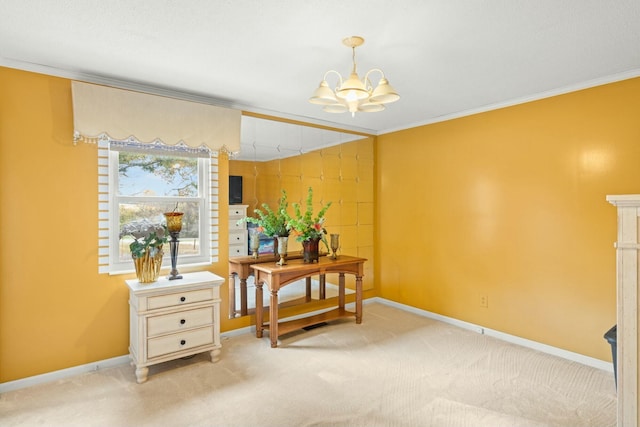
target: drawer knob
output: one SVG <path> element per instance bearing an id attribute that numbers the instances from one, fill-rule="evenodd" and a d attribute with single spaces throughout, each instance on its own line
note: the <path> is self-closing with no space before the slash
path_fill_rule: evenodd
<path id="1" fill-rule="evenodd" d="M 180 324 L 184 325 L 186 322 L 186 320 L 185 319 L 181 319 L 180 322 Z"/>
<path id="2" fill-rule="evenodd" d="M 180 302 L 185 302 L 186 301 L 186 297 L 182 296 L 180 299 Z"/>
<path id="3" fill-rule="evenodd" d="M 186 344 L 186 340 L 181 340 L 180 343 L 181 345 L 185 345 Z"/>

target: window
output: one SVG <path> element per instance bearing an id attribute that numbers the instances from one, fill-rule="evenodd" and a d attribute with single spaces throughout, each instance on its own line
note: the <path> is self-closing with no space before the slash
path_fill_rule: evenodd
<path id="1" fill-rule="evenodd" d="M 153 223 L 166 223 L 163 213 L 177 210 L 185 213 L 179 239 L 178 265 L 210 264 L 217 253 L 217 158 L 212 158 L 208 150 L 192 149 L 184 146 L 167 146 L 160 144 L 141 144 L 128 141 L 108 141 L 106 156 L 107 167 L 101 170 L 108 172 L 108 195 L 106 204 L 102 195 L 100 204 L 101 216 L 100 244 L 101 255 L 108 253 L 108 264 L 102 256 L 100 272 L 119 273 L 134 271 L 129 246 L 133 238 L 129 236 L 119 236 L 122 226 L 133 222 L 146 221 Z M 169 251 L 167 246 L 163 266 L 170 266 Z M 102 212 L 103 208 L 107 208 L 107 216 Z M 106 243 L 108 250 L 103 247 Z"/>

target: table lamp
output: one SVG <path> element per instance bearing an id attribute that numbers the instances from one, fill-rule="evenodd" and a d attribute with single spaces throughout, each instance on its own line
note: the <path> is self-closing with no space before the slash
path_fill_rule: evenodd
<path id="1" fill-rule="evenodd" d="M 170 242 L 171 268 L 170 274 L 168 277 L 169 280 L 182 279 L 182 275 L 179 275 L 176 267 L 177 263 L 178 250 L 179 246 L 179 235 L 182 228 L 182 220 L 184 213 L 180 212 L 169 212 L 164 214 L 167 224 L 167 228 L 171 238 Z"/>

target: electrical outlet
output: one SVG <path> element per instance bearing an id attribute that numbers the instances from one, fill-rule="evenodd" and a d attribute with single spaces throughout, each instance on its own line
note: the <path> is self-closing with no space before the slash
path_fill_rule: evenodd
<path id="1" fill-rule="evenodd" d="M 488 295 L 486 294 L 480 294 L 479 297 L 479 303 L 480 307 L 487 308 L 488 308 Z"/>

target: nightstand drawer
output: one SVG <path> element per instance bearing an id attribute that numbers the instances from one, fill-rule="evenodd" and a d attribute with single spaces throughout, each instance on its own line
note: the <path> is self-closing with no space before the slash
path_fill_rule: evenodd
<path id="1" fill-rule="evenodd" d="M 241 230 L 246 232 L 246 227 L 244 223 L 240 223 L 236 222 L 239 220 L 235 219 L 230 219 L 229 222 L 229 232 L 238 231 L 236 230 Z"/>
<path id="2" fill-rule="evenodd" d="M 164 315 L 151 317 L 147 318 L 147 336 L 151 337 L 163 334 L 181 331 L 181 330 L 192 329 L 198 327 L 207 326 L 213 324 L 213 307 L 206 307 L 199 309 L 186 311 Z"/>
<path id="3" fill-rule="evenodd" d="M 244 218 L 246 215 L 246 208 L 247 207 L 244 206 L 240 207 L 229 207 L 229 217 L 234 217 Z"/>
<path id="4" fill-rule="evenodd" d="M 248 250 L 244 244 L 240 244 L 242 245 L 230 245 L 229 248 L 229 256 L 247 256 L 247 252 Z"/>
<path id="5" fill-rule="evenodd" d="M 207 327 L 185 332 L 154 338 L 148 339 L 148 359 L 201 346 L 213 343 L 213 325 Z"/>
<path id="6" fill-rule="evenodd" d="M 231 230 L 229 234 L 229 244 L 242 244 L 246 243 L 247 235 L 246 237 L 246 232 L 247 231 L 243 230 L 239 232 Z"/>
<path id="7" fill-rule="evenodd" d="M 148 309 L 154 309 L 177 306 L 192 303 L 213 300 L 213 288 L 208 288 L 206 289 L 196 290 L 157 296 L 148 297 Z"/>

